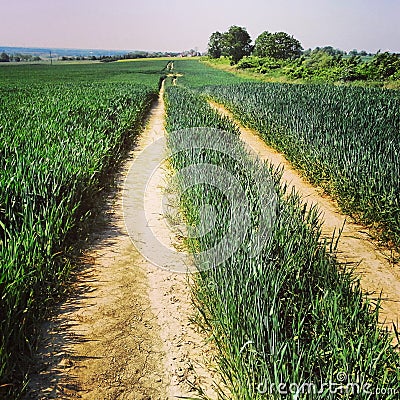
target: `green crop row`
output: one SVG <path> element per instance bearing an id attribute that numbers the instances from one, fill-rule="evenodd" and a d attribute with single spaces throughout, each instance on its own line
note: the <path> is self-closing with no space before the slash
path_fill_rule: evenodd
<path id="1" fill-rule="evenodd" d="M 234 85 L 209 86 L 203 91 L 228 107 L 242 123 L 256 129 L 267 143 L 283 152 L 294 165 L 305 173 L 311 182 L 320 185 L 337 199 L 342 209 L 347 213 L 368 224 L 373 224 L 380 232 L 383 228 L 385 239 L 391 238 L 399 247 L 400 243 L 400 167 L 399 159 L 400 149 L 400 93 L 395 91 L 350 87 L 339 87 L 324 85 L 301 85 L 245 83 Z"/>
<path id="2" fill-rule="evenodd" d="M 137 134 L 148 109 L 156 94 L 157 80 L 154 87 L 124 83 L 39 83 L 4 85 L 0 87 L 0 316 L 0 397 L 6 398 L 24 377 L 28 357 L 34 347 L 37 336 L 37 323 L 52 303 L 70 270 L 71 250 L 78 238 L 80 230 L 98 201 L 99 194 L 128 144 Z"/>
<path id="3" fill-rule="evenodd" d="M 197 60 L 184 59 L 174 61 L 174 68 L 173 73 L 178 74 L 177 84 L 189 87 L 201 87 L 205 85 L 224 85 L 240 83 L 241 82 L 256 81 L 256 78 L 245 78 L 239 77 L 227 72 L 212 68 Z"/>
<path id="4" fill-rule="evenodd" d="M 45 83 L 54 83 L 56 84 L 69 82 L 73 83 L 108 82 L 119 82 L 145 84 L 157 89 L 158 79 L 167 62 L 164 60 L 135 60 L 127 62 L 99 63 L 88 63 L 65 64 L 60 63 L 52 66 L 44 64 L 35 65 L 4 63 L 0 67 L 0 86 L 6 85 L 7 86 L 23 86 L 28 84 Z"/>
<path id="5" fill-rule="evenodd" d="M 178 185 L 181 189 L 181 206 L 191 235 L 187 240 L 199 272 L 193 276 L 193 296 L 201 316 L 199 323 L 206 328 L 217 348 L 221 376 L 232 392 L 231 398 L 244 399 L 288 398 L 307 399 L 376 399 L 375 388 L 398 388 L 400 364 L 398 355 L 392 347 L 389 335 L 378 327 L 378 306 L 365 300 L 358 282 L 344 266 L 338 265 L 321 238 L 318 209 L 305 206 L 295 192 L 288 193 L 280 181 L 280 173 L 245 150 L 237 135 L 237 127 L 230 125 L 197 94 L 182 87 L 168 87 L 166 91 L 168 142 L 171 153 L 171 163 L 177 174 Z M 214 253 L 219 241 L 231 235 L 232 251 L 217 263 L 219 254 Z M 369 390 L 358 393 L 346 392 L 348 382 L 365 386 Z M 270 222 L 264 240 L 259 241 L 265 220 Z M 399 395 L 388 390 L 385 399 L 394 399 Z M 303 385 L 305 391 L 296 393 L 290 391 Z M 213 213 L 207 213 L 207 204 L 213 208 Z M 225 132 L 213 130 L 224 126 Z M 248 207 L 241 207 L 241 202 L 248 202 Z M 196 125 L 207 129 L 193 129 Z"/>

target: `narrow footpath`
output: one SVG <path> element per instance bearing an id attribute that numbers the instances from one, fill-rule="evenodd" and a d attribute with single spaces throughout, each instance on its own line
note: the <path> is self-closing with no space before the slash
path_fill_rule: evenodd
<path id="1" fill-rule="evenodd" d="M 361 287 L 371 300 L 377 300 L 382 293 L 382 299 L 380 317 L 380 322 L 385 325 L 388 329 L 393 330 L 394 323 L 400 331 L 400 270 L 399 265 L 393 265 L 390 261 L 390 252 L 379 247 L 369 234 L 368 229 L 351 221 L 349 217 L 342 214 L 336 202 L 331 198 L 323 193 L 322 189 L 314 187 L 299 174 L 285 158 L 282 154 L 270 147 L 261 139 L 256 131 L 242 126 L 226 108 L 220 104 L 210 101 L 211 105 L 221 113 L 234 120 L 240 128 L 240 139 L 260 158 L 269 162 L 276 167 L 283 166 L 283 172 L 282 181 L 287 183 L 290 191 L 293 186 L 307 203 L 317 205 L 321 211 L 321 217 L 323 221 L 322 232 L 324 237 L 331 239 L 334 232 L 338 233 L 344 226 L 338 245 L 337 257 L 340 262 L 344 262 L 355 268 L 355 272 L 361 279 Z"/>
<path id="2" fill-rule="evenodd" d="M 128 234 L 124 220 L 125 194 L 137 180 L 147 179 L 155 171 L 143 169 L 143 176 L 126 179 L 135 160 L 144 149 L 165 134 L 164 127 L 165 113 L 162 88 L 157 102 L 152 109 L 145 129 L 118 177 L 116 193 L 110 194 L 107 208 L 104 213 L 104 221 L 99 225 L 91 246 L 85 255 L 83 271 L 77 274 L 70 298 L 59 306 L 51 320 L 43 326 L 43 340 L 36 362 L 37 369 L 31 378 L 26 399 L 85 399 L 100 400 L 123 399 L 145 400 L 155 399 L 198 398 L 202 391 L 211 399 L 216 399 L 211 351 L 190 319 L 194 313 L 188 285 L 189 276 L 155 266 L 138 252 Z M 150 200 L 147 211 L 154 216 L 151 223 L 165 225 L 164 217 L 158 207 L 163 197 L 163 187 L 151 184 L 146 194 Z M 149 167 L 156 161 L 161 165 L 158 174 L 165 178 L 166 171 L 162 164 L 164 156 L 162 152 L 155 156 L 160 160 L 150 160 Z M 158 239 L 171 248 L 175 246 L 173 234 Z M 139 221 L 134 225 L 138 236 L 148 228 Z M 162 234 L 163 230 L 156 227 L 154 231 Z M 177 266 L 180 271 L 184 266 Z"/>

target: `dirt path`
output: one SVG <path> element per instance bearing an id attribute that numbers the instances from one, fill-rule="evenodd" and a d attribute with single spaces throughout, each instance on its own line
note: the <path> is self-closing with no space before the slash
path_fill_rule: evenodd
<path id="1" fill-rule="evenodd" d="M 142 176 L 130 179 L 129 170 L 143 149 L 164 135 L 164 105 L 161 91 L 158 101 L 152 109 L 147 126 L 139 141 L 137 148 L 132 152 L 119 177 L 117 194 L 110 195 L 104 226 L 99 226 L 97 237 L 85 257 L 85 268 L 78 276 L 71 298 L 60 306 L 51 321 L 43 327 L 43 342 L 37 358 L 37 371 L 31 378 L 26 399 L 72 399 L 76 398 L 97 400 L 116 399 L 173 399 L 179 396 L 198 398 L 196 388 L 200 388 L 211 398 L 217 398 L 213 385 L 210 349 L 204 343 L 204 338 L 189 320 L 193 313 L 187 281 L 188 276 L 161 269 L 153 265 L 136 250 L 127 232 L 124 219 L 125 195 L 140 180 L 146 179 L 153 173 L 144 167 Z M 163 197 L 163 191 L 160 185 L 148 185 L 148 213 L 154 215 L 152 222 L 159 235 L 163 235 L 165 222 L 159 210 L 159 205 Z M 161 239 L 167 246 L 174 247 L 173 236 L 168 232 Z M 138 235 L 146 230 L 145 222 L 138 220 L 134 225 Z M 166 170 L 162 168 L 155 174 L 162 178 Z M 163 152 L 155 155 L 162 162 Z"/>
<path id="2" fill-rule="evenodd" d="M 339 261 L 349 263 L 356 266 L 355 272 L 361 277 L 361 286 L 371 299 L 377 299 L 382 291 L 382 299 L 380 321 L 390 329 L 396 324 L 399 331 L 400 311 L 400 270 L 399 265 L 392 265 L 389 261 L 390 253 L 378 247 L 369 234 L 368 229 L 358 224 L 352 222 L 341 213 L 335 201 L 323 194 L 322 189 L 314 187 L 303 178 L 280 153 L 265 144 L 256 131 L 243 127 L 226 108 L 214 102 L 209 103 L 221 113 L 235 120 L 240 128 L 240 137 L 262 160 L 267 160 L 274 165 L 284 167 L 283 180 L 288 183 L 289 189 L 294 187 L 309 204 L 317 204 L 322 213 L 323 224 L 322 229 L 323 235 L 329 239 L 332 237 L 334 231 L 338 232 L 345 224 L 339 243 L 337 256 Z"/>

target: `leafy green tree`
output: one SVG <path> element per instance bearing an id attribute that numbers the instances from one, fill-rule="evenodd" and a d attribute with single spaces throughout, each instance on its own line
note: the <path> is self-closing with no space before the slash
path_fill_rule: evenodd
<path id="1" fill-rule="evenodd" d="M 284 32 L 268 33 L 270 32 L 265 31 L 258 36 L 255 42 L 254 54 L 260 57 L 269 57 L 277 59 L 293 59 L 299 57 L 303 48 L 298 40 L 288 34 Z"/>
<path id="2" fill-rule="evenodd" d="M 223 34 L 217 31 L 213 33 L 210 37 L 208 45 L 208 54 L 210 58 L 220 58 L 222 54 L 223 40 Z"/>
<path id="3" fill-rule="evenodd" d="M 368 63 L 370 77 L 376 79 L 387 79 L 393 76 L 398 73 L 399 73 L 400 69 L 400 54 L 396 54 L 387 52 L 383 53 L 378 52 L 371 61 L 372 62 Z"/>
<path id="4" fill-rule="evenodd" d="M 3 51 L 0 55 L 0 62 L 8 62 L 10 61 L 10 57 L 4 52 Z"/>
<path id="5" fill-rule="evenodd" d="M 271 33 L 267 31 L 265 31 L 262 33 L 256 38 L 253 53 L 255 56 L 262 57 L 268 57 L 269 55 L 269 51 L 271 43 Z"/>
<path id="6" fill-rule="evenodd" d="M 345 54 L 344 51 L 340 50 L 341 49 L 334 48 L 331 46 L 325 46 L 321 48 L 318 48 L 319 51 L 322 51 L 331 56 L 342 56 Z"/>
<path id="7" fill-rule="evenodd" d="M 223 34 L 223 44 L 222 48 L 223 50 L 222 54 L 228 56 L 233 64 L 237 64 L 244 56 L 249 56 L 252 50 L 251 41 L 250 36 L 245 28 L 237 26 L 231 26 L 227 32 Z"/>
<path id="8" fill-rule="evenodd" d="M 335 57 L 330 55 L 321 49 L 319 47 L 319 50 L 314 50 L 311 54 L 304 62 L 304 66 L 309 69 L 312 70 L 322 69 L 327 68 L 333 67 L 335 64 L 336 59 Z"/>

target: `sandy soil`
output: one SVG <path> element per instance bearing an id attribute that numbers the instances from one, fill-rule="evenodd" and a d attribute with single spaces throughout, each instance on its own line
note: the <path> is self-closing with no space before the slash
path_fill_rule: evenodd
<path id="1" fill-rule="evenodd" d="M 159 99 L 152 110 L 146 128 L 119 177 L 117 193 L 111 194 L 103 223 L 98 228 L 98 232 L 84 258 L 84 268 L 76 277 L 71 297 L 58 307 L 53 317 L 43 327 L 43 341 L 36 360 L 36 368 L 28 388 L 26 399 L 71 399 L 75 398 L 99 400 L 106 399 L 172 399 L 180 396 L 196 398 L 201 390 L 210 398 L 217 398 L 213 381 L 212 352 L 190 319 L 194 312 L 191 302 L 187 275 L 174 273 L 154 266 L 137 251 L 126 229 L 123 210 L 124 193 L 134 182 L 125 179 L 136 157 L 145 147 L 164 135 L 164 106 L 161 92 Z M 151 200 L 147 212 L 155 214 L 154 224 L 166 224 L 158 208 L 163 196 L 163 188 L 153 184 L 147 194 Z M 161 240 L 173 248 L 173 235 L 167 235 Z M 146 229 L 138 220 L 136 227 L 138 234 Z M 144 170 L 143 179 L 150 173 Z"/>
<path id="2" fill-rule="evenodd" d="M 391 330 L 395 323 L 399 331 L 400 309 L 400 270 L 399 265 L 393 265 L 390 261 L 390 252 L 378 246 L 369 233 L 368 229 L 351 221 L 349 217 L 341 213 L 336 202 L 328 196 L 324 194 L 322 189 L 314 187 L 303 178 L 280 153 L 265 144 L 256 131 L 243 127 L 236 119 L 235 121 L 240 127 L 240 137 L 262 160 L 268 160 L 272 165 L 284 167 L 282 180 L 288 183 L 289 190 L 293 187 L 301 194 L 303 199 L 311 204 L 317 204 L 322 213 L 321 217 L 324 221 L 322 228 L 323 235 L 329 239 L 332 238 L 334 231 L 338 232 L 344 226 L 339 242 L 337 257 L 340 262 L 345 262 L 354 267 L 356 274 L 360 276 L 362 289 L 367 293 L 370 299 L 377 299 L 382 292 L 380 321 Z M 220 112 L 234 119 L 231 113 L 221 105 L 214 102 L 209 103 Z"/>

